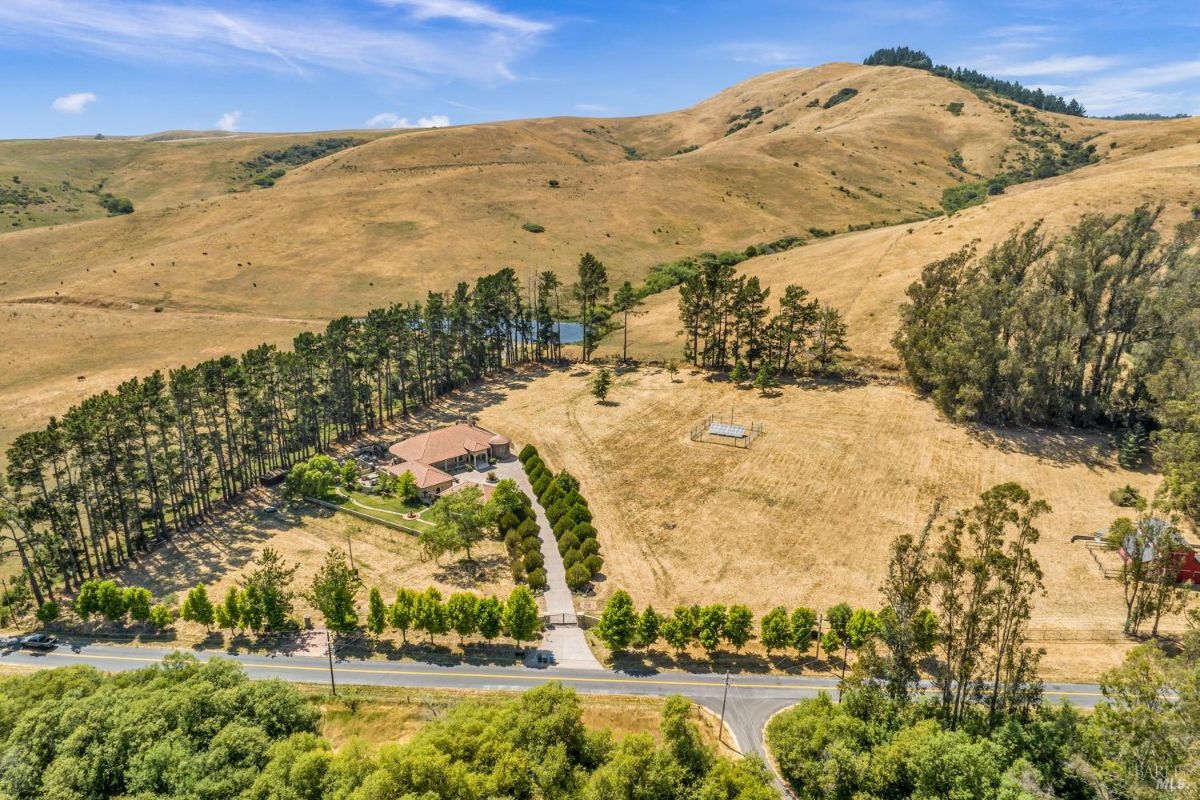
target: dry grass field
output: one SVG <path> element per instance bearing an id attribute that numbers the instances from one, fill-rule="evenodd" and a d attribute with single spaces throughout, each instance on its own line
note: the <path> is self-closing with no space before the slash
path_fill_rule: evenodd
<path id="1" fill-rule="evenodd" d="M 1008 112 L 947 81 L 907 69 L 830 64 L 759 76 L 685 110 L 631 119 L 556 118 L 393 133 L 351 132 L 371 142 L 292 170 L 271 189 L 230 193 L 230 176 L 244 158 L 321 134 L 0 142 L 0 173 L 26 174 L 39 185 L 65 179 L 83 187 L 106 177 L 108 188 L 135 200 L 135 214 L 48 227 L 13 229 L 0 235 L 0 337 L 30 345 L 13 349 L 0 380 L 0 402 L 18 411 L 0 432 L 0 447 L 47 415 L 60 412 L 84 390 L 76 377 L 87 374 L 86 392 L 110 388 L 121 380 L 267 339 L 284 342 L 307 321 L 320 321 L 444 289 L 506 264 L 524 272 L 552 267 L 568 278 L 581 251 L 592 250 L 607 263 L 613 280 L 642 278 L 654 263 L 707 250 L 735 249 L 816 227 L 844 232 L 849 225 L 896 223 L 936 209 L 943 189 L 969 177 L 946 160 L 956 150 L 971 173 L 991 174 L 1022 148 Z M 1122 123 L 1037 114 L 1071 140 L 1094 134 L 1106 161 L 1117 163 L 1200 139 L 1196 122 Z M 842 284 L 825 290 L 836 302 L 860 290 L 886 245 L 904 228 L 889 228 L 822 242 L 792 254 L 813 266 L 785 270 L 810 282 L 829 273 Z M 951 240 L 918 238 L 908 270 Z M 847 86 L 859 89 L 857 97 L 828 109 L 809 105 Z M 763 115 L 727 136 L 732 120 L 757 107 Z M 880 299 L 903 287 L 898 278 L 878 288 Z M 521 230 L 524 221 L 546 226 L 542 235 Z M 873 308 L 851 312 L 852 331 Z M 964 104 L 960 116 L 946 110 L 955 101 Z M 79 348 L 103 351 L 95 362 Z"/>
<path id="2" fill-rule="evenodd" d="M 322 711 L 322 733 L 337 750 L 354 740 L 370 745 L 404 743 L 410 740 L 424 724 L 443 715 L 460 703 L 490 704 L 503 702 L 513 697 L 512 693 L 416 689 L 388 687 L 357 686 L 352 689 L 364 702 L 357 712 L 351 713 L 344 704 L 330 699 L 324 686 L 302 684 L 301 688 Z M 657 739 L 661 739 L 660 722 L 664 698 L 651 697 L 612 696 L 580 694 L 584 725 L 593 729 L 608 729 L 617 738 L 636 733 L 647 733 Z M 709 712 L 694 706 L 691 720 L 699 727 L 704 742 L 710 746 L 717 746 L 719 722 Z M 723 755 L 734 755 L 730 748 L 724 747 Z"/>
<path id="3" fill-rule="evenodd" d="M 595 611 L 616 587 L 630 590 L 638 604 L 668 609 L 679 603 L 743 602 L 760 614 L 776 605 L 806 605 L 822 610 L 840 601 L 876 607 L 891 540 L 901 532 L 917 532 L 939 496 L 946 512 L 965 506 L 994 483 L 1019 481 L 1054 509 L 1040 523 L 1042 538 L 1035 550 L 1045 572 L 1046 594 L 1038 599 L 1033 626 L 1050 651 L 1048 674 L 1091 674 L 1097 666 L 1118 661 L 1123 645 L 1057 644 L 1056 639 L 1116 639 L 1123 619 L 1120 586 L 1103 578 L 1085 547 L 1068 540 L 1106 526 L 1122 512 L 1108 501 L 1108 491 L 1127 482 L 1149 495 L 1158 483 L 1155 475 L 1119 469 L 1103 437 L 1068 432 L 1006 431 L 953 425 L 903 387 L 882 385 L 790 385 L 773 398 L 685 371 L 675 384 L 662 370 L 650 368 L 619 376 L 609 405 L 598 405 L 588 393 L 584 375 L 557 372 L 481 413 L 481 421 L 520 442 L 533 442 L 548 462 L 577 475 L 597 519 L 606 579 L 581 606 Z M 690 441 L 689 428 L 711 413 L 731 414 L 765 424 L 765 433 L 747 450 Z"/>
<path id="4" fill-rule="evenodd" d="M 474 552 L 475 564 L 444 558 L 440 564 L 422 559 L 416 537 L 340 513 L 307 507 L 282 507 L 279 514 L 265 515 L 260 509 L 279 500 L 272 493 L 260 492 L 213 524 L 175 537 L 120 573 L 123 584 L 145 586 L 159 599 L 173 595 L 180 603 L 189 588 L 203 582 L 214 601 L 223 597 L 228 588 L 253 567 L 253 562 L 266 546 L 278 551 L 287 563 L 298 565 L 294 587 L 305 592 L 330 548 L 350 549 L 365 586 L 360 598 L 361 612 L 365 618 L 367 589 L 378 587 L 389 603 L 399 587 L 422 589 L 434 585 L 444 594 L 466 590 L 505 597 L 513 586 L 502 543 L 487 540 Z M 320 622 L 320 615 L 300 595 L 296 599 L 296 615 Z"/>

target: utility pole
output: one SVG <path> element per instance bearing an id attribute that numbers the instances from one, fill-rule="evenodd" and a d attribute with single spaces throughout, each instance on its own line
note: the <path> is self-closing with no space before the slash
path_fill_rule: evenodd
<path id="1" fill-rule="evenodd" d="M 722 703 L 720 715 L 720 721 L 718 733 L 718 744 L 723 744 L 724 720 L 728 690 L 730 683 L 730 675 L 728 671 L 725 676 Z"/>
<path id="2" fill-rule="evenodd" d="M 352 571 L 357 572 L 354 562 L 352 546 L 352 535 L 351 530 L 347 530 L 347 537 L 349 560 Z"/>
<path id="3" fill-rule="evenodd" d="M 842 658 L 841 675 L 838 690 L 838 701 L 840 704 L 842 693 L 842 687 L 844 683 L 846 667 L 848 658 L 848 638 L 844 640 L 844 650 Z"/>
<path id="4" fill-rule="evenodd" d="M 336 698 L 336 688 L 334 676 L 333 661 L 332 656 L 333 652 L 331 640 L 328 629 L 326 629 L 325 633 L 327 641 L 327 652 L 329 663 L 331 690 L 332 695 Z"/>

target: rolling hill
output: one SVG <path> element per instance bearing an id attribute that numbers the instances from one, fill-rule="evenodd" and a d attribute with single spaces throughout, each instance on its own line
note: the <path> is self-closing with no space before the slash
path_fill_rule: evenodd
<path id="1" fill-rule="evenodd" d="M 747 264 L 771 283 L 797 281 L 847 309 L 858 349 L 886 357 L 887 319 L 912 271 L 969 235 L 991 235 L 971 219 L 1018 219 L 1036 211 L 1037 196 L 1058 210 L 1063 202 L 1101 202 L 1106 195 L 1068 188 L 1096 174 L 1127 200 L 1136 191 L 1158 192 L 1144 165 L 1162 163 L 1163 180 L 1195 168 L 1196 121 L 1118 122 L 1046 114 L 973 92 L 929 73 L 902 68 L 831 64 L 758 76 L 685 110 L 630 119 L 553 118 L 428 130 L 338 133 L 364 142 L 287 170 L 270 189 L 255 188 L 242 163 L 281 148 L 309 145 L 330 134 L 206 136 L 177 133 L 131 139 L 0 142 L 0 174 L 23 175 L 21 186 L 96 186 L 134 200 L 134 214 L 61 224 L 14 228 L 0 236 L 0 331 L 11 344 L 0 380 L 0 399 L 16 411 L 1 424 L 0 445 L 86 395 L 138 374 L 290 336 L 339 315 L 419 297 L 507 264 L 519 271 L 554 268 L 568 280 L 580 252 L 591 250 L 607 263 L 612 279 L 640 279 L 654 263 L 707 250 L 727 250 L 798 233 L 810 239 L 808 246 Z M 1100 163 L 1057 178 L 1021 186 L 952 218 L 936 219 L 943 190 L 1035 162 L 1063 142 L 1094 142 Z M 668 294 L 654 299 L 633 352 L 672 352 Z M 814 235 L 852 230 L 865 230 L 817 240 Z M 543 234 L 525 231 L 524 222 L 544 226 Z M 1170 183 L 1185 202 L 1190 190 Z"/>

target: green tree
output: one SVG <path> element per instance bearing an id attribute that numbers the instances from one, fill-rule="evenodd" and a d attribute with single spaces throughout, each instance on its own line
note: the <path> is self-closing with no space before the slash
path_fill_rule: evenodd
<path id="1" fill-rule="evenodd" d="M 846 337 L 847 329 L 841 314 L 837 309 L 829 306 L 823 306 L 818 311 L 811 341 L 811 355 L 816 371 L 824 376 L 839 372 L 839 363 L 843 354 L 849 352 Z"/>
<path id="2" fill-rule="evenodd" d="M 81 584 L 74 600 L 72 608 L 76 615 L 86 621 L 92 614 L 100 611 L 99 588 L 99 581 L 91 579 Z"/>
<path id="3" fill-rule="evenodd" d="M 625 590 L 618 590 L 608 600 L 594 631 L 610 650 L 618 652 L 627 648 L 634 638 L 638 628 L 638 617 L 631 598 Z"/>
<path id="4" fill-rule="evenodd" d="M 446 614 L 449 627 L 459 635 L 461 646 L 465 637 L 474 634 L 478 629 L 478 615 L 479 599 L 473 594 L 465 592 L 451 594 L 446 605 Z"/>
<path id="5" fill-rule="evenodd" d="M 622 362 L 628 361 L 627 349 L 628 341 L 629 318 L 631 313 L 636 315 L 638 306 L 643 305 L 643 301 L 629 281 L 624 281 L 613 295 L 613 310 L 623 315 L 622 327 L 623 333 Z"/>
<path id="6" fill-rule="evenodd" d="M 676 382 L 676 377 L 679 370 L 677 361 L 673 359 L 667 361 L 667 363 L 665 368 L 672 382 Z"/>
<path id="7" fill-rule="evenodd" d="M 377 587 L 373 587 L 370 591 L 369 596 L 367 622 L 367 629 L 376 637 L 380 637 L 387 623 L 387 608 Z"/>
<path id="8" fill-rule="evenodd" d="M 844 642 L 848 640 L 847 629 L 847 625 L 853 614 L 853 609 L 847 604 L 843 602 L 835 605 L 827 610 L 826 614 L 826 618 L 831 630 L 835 633 L 839 640 Z"/>
<path id="9" fill-rule="evenodd" d="M 98 584 L 98 595 L 99 609 L 106 619 L 112 622 L 118 622 L 122 621 L 127 611 L 124 590 L 112 580 L 104 580 Z"/>
<path id="10" fill-rule="evenodd" d="M 284 483 L 284 494 L 290 498 L 309 497 L 321 499 L 335 486 L 342 481 L 342 468 L 329 456 L 318 454 L 304 461 L 296 463 L 290 470 Z"/>
<path id="11" fill-rule="evenodd" d="M 728 614 L 722 630 L 722 637 L 734 647 L 738 653 L 752 637 L 753 625 L 753 616 L 749 608 L 743 605 L 736 604 L 729 607 Z"/>
<path id="12" fill-rule="evenodd" d="M 472 560 L 471 549 L 488 534 L 495 530 L 497 522 L 497 506 L 482 501 L 482 490 L 476 486 L 468 485 L 458 491 L 443 495 L 437 499 L 431 508 L 428 517 L 434 528 L 421 534 L 422 547 L 436 559 L 444 552 L 465 551 L 467 560 Z"/>
<path id="13" fill-rule="evenodd" d="M 778 381 L 775 379 L 771 365 L 765 362 L 759 367 L 754 379 L 754 387 L 764 396 L 768 395 L 772 390 L 778 386 Z"/>
<path id="14" fill-rule="evenodd" d="M 539 627 L 539 614 L 536 602 L 533 595 L 527 587 L 521 586 L 515 586 L 511 592 L 505 605 L 502 619 L 504 628 L 512 638 L 516 640 L 519 648 L 522 641 L 527 641 L 533 638 Z"/>
<path id="15" fill-rule="evenodd" d="M 602 366 L 592 377 L 590 383 L 590 392 L 596 398 L 598 402 L 602 403 L 606 401 L 613 382 L 613 377 L 611 371 L 606 367 Z"/>
<path id="16" fill-rule="evenodd" d="M 648 606 L 638 618 L 633 644 L 637 647 L 648 648 L 654 645 L 659 640 L 662 621 L 661 617 L 652 606 Z"/>
<path id="17" fill-rule="evenodd" d="M 592 572 L 584 563 L 576 563 L 570 567 L 566 571 L 565 579 L 568 586 L 573 592 L 582 592 L 588 587 L 592 578 Z"/>
<path id="18" fill-rule="evenodd" d="M 150 610 L 148 619 L 152 627 L 158 630 L 163 630 L 171 626 L 174 621 L 174 612 L 168 606 L 161 604 L 156 604 Z"/>
<path id="19" fill-rule="evenodd" d="M 772 651 L 785 649 L 792 644 L 792 630 L 789 616 L 786 608 L 780 606 L 773 609 L 763 616 L 760 623 L 760 638 L 769 658 Z"/>
<path id="20" fill-rule="evenodd" d="M 881 633 L 881 626 L 878 615 L 872 611 L 860 608 L 856 610 L 846 624 L 846 638 L 851 648 L 857 652 L 863 650 L 871 645 Z"/>
<path id="21" fill-rule="evenodd" d="M 417 594 L 411 590 L 402 588 L 397 590 L 395 602 L 389 609 L 389 624 L 402 633 L 402 642 L 407 644 L 407 631 L 413 626 Z"/>
<path id="22" fill-rule="evenodd" d="M 292 612 L 294 592 L 290 588 L 299 565 L 286 565 L 281 555 L 271 547 L 265 547 L 254 563 L 254 567 L 241 583 L 245 593 L 243 597 L 243 620 L 256 620 L 268 630 L 280 630 L 287 626 Z M 247 626 L 254 630 L 258 629 L 247 621 Z"/>
<path id="23" fill-rule="evenodd" d="M 731 383 L 736 387 L 740 387 L 745 383 L 748 378 L 748 368 L 742 359 L 738 359 L 735 364 L 729 376 Z M 760 367 L 760 372 L 763 370 Z"/>
<path id="24" fill-rule="evenodd" d="M 816 628 L 817 616 L 815 611 L 806 607 L 798 607 L 791 614 L 791 646 L 795 648 L 800 655 L 806 654 L 811 646 Z"/>
<path id="25" fill-rule="evenodd" d="M 402 499 L 404 503 L 411 505 L 416 503 L 419 499 L 420 493 L 416 480 L 411 471 L 407 470 L 398 476 L 395 485 L 395 494 Z"/>
<path id="26" fill-rule="evenodd" d="M 448 627 L 446 609 L 440 592 L 435 587 L 430 587 L 416 596 L 413 611 L 413 627 L 428 634 L 432 643 L 435 635 L 447 633 Z"/>
<path id="27" fill-rule="evenodd" d="M 314 607 L 321 612 L 327 628 L 340 633 L 351 633 L 357 627 L 358 617 L 355 605 L 355 598 L 362 584 L 357 571 L 349 566 L 345 552 L 338 548 L 333 548 L 327 552 L 322 565 L 312 579 L 308 598 Z"/>
<path id="28" fill-rule="evenodd" d="M 720 604 L 711 604 L 702 608 L 699 615 L 696 636 L 703 649 L 710 655 L 716 651 L 720 644 L 721 638 L 726 626 L 728 615 L 726 607 Z"/>
<path id="29" fill-rule="evenodd" d="M 151 593 L 143 587 L 127 587 L 124 591 L 124 603 L 131 618 L 137 622 L 146 622 L 149 618 L 153 599 Z"/>
<path id="30" fill-rule="evenodd" d="M 494 596 L 487 596 L 479 600 L 476 613 L 478 631 L 483 638 L 489 642 L 494 639 L 500 634 L 503 622 L 504 606 L 499 599 Z"/>
<path id="31" fill-rule="evenodd" d="M 36 616 L 37 620 L 44 625 L 48 625 L 58 619 L 60 612 L 59 606 L 57 602 L 52 600 L 48 600 L 37 608 Z"/>
<path id="32" fill-rule="evenodd" d="M 594 326 L 598 320 L 598 304 L 607 298 L 609 293 L 607 273 L 605 265 L 589 253 L 584 253 L 579 262 L 577 273 L 577 281 L 572 291 L 579 308 L 579 318 L 582 329 L 582 358 L 585 362 L 589 360 L 598 339 Z"/>
<path id="33" fill-rule="evenodd" d="M 206 629 L 210 627 L 214 619 L 213 605 L 208 597 L 206 589 L 203 584 L 197 584 L 194 588 L 188 591 L 180 610 L 180 617 L 186 621 L 199 623 L 205 625 Z"/>
<path id="34" fill-rule="evenodd" d="M 222 627 L 228 627 L 232 636 L 237 628 L 241 625 L 243 620 L 242 595 L 235 586 L 230 586 L 226 593 L 222 605 L 225 614 Z"/>

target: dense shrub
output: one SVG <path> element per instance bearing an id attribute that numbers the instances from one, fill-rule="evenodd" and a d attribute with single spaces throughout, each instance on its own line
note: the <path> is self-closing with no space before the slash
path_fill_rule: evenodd
<path id="1" fill-rule="evenodd" d="M 597 533 L 596 529 L 588 522 L 581 522 L 574 527 L 571 531 L 580 542 L 591 539 L 595 540 Z"/>
<path id="2" fill-rule="evenodd" d="M 538 568 L 528 572 L 527 582 L 530 589 L 534 591 L 544 591 L 548 586 L 546 574 L 544 568 Z"/>
<path id="3" fill-rule="evenodd" d="M 827 109 L 846 101 L 854 97 L 858 94 L 858 90 L 851 87 L 844 87 L 825 101 L 821 108 Z"/>
<path id="4" fill-rule="evenodd" d="M 585 558 L 592 555 L 597 555 L 599 552 L 599 545 L 597 539 L 593 538 L 580 539 L 579 549 L 581 554 Z"/>
<path id="5" fill-rule="evenodd" d="M 541 233 L 545 231 L 545 227 L 537 223 L 527 222 L 521 226 L 523 230 L 532 233 Z"/>
<path id="6" fill-rule="evenodd" d="M 564 568 L 569 569 L 583 560 L 577 548 L 567 550 L 563 557 Z M 591 573 L 589 571 L 589 579 Z"/>
<path id="7" fill-rule="evenodd" d="M 564 554 L 572 549 L 578 548 L 579 544 L 579 540 L 575 537 L 573 533 L 568 532 L 558 540 L 558 547 L 560 554 Z"/>
<path id="8" fill-rule="evenodd" d="M 531 444 L 526 444 L 521 450 L 518 455 L 518 460 L 524 465 L 533 457 L 538 455 L 538 450 Z"/>
<path id="9" fill-rule="evenodd" d="M 588 586 L 592 578 L 592 574 L 584 564 L 576 564 L 566 570 L 566 581 L 569 588 L 573 591 L 577 592 L 581 591 Z"/>
<path id="10" fill-rule="evenodd" d="M 531 572 L 544 566 L 544 558 L 540 551 L 527 551 L 524 556 L 522 562 L 524 567 L 527 572 Z"/>
<path id="11" fill-rule="evenodd" d="M 583 563 L 593 577 L 601 571 L 603 564 L 603 559 L 597 554 L 593 553 L 593 554 L 588 555 L 583 559 Z"/>

